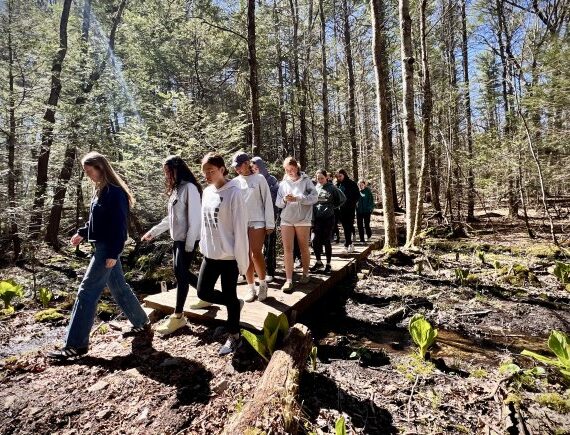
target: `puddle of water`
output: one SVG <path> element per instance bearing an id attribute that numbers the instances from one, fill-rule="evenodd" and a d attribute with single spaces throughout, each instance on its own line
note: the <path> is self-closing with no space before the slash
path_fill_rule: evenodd
<path id="1" fill-rule="evenodd" d="M 50 327 L 37 324 L 23 326 L 15 335 L 10 337 L 8 341 L 0 344 L 0 359 L 2 359 L 26 353 L 34 352 L 61 342 L 65 338 L 66 327 L 62 326 Z"/>

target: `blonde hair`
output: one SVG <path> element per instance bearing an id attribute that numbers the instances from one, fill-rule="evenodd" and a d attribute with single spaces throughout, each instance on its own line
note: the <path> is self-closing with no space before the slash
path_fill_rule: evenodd
<path id="1" fill-rule="evenodd" d="M 291 156 L 288 157 L 283 160 L 283 165 L 284 169 L 285 167 L 290 165 L 296 167 L 297 169 L 297 173 L 300 177 L 301 173 L 301 168 L 299 164 L 295 158 Z"/>
<path id="2" fill-rule="evenodd" d="M 133 207 L 135 203 L 135 199 L 124 180 L 116 173 L 105 156 L 97 152 L 93 151 L 86 154 L 81 160 L 81 164 L 96 168 L 100 172 L 102 177 L 101 181 L 94 183 L 94 188 L 98 195 L 104 187 L 110 184 L 119 187 L 124 191 L 128 198 L 129 208 Z"/>

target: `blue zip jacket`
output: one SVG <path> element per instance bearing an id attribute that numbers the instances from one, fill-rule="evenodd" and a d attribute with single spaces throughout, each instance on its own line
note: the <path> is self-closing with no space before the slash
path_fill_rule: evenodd
<path id="1" fill-rule="evenodd" d="M 127 237 L 128 216 L 129 208 L 128 198 L 123 189 L 115 185 L 109 184 L 102 188 L 99 196 L 95 195 L 92 200 L 90 208 L 89 221 L 84 227 L 78 229 L 77 233 L 86 240 L 90 242 L 101 242 L 105 243 L 109 251 L 109 258 L 117 259 L 122 251 Z"/>

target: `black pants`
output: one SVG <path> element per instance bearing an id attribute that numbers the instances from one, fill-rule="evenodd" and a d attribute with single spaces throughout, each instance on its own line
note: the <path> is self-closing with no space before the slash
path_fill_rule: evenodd
<path id="1" fill-rule="evenodd" d="M 197 241 L 192 252 L 185 252 L 185 241 L 173 241 L 173 255 L 174 273 L 176 278 L 177 284 L 176 304 L 175 313 L 182 313 L 189 289 L 189 284 L 196 288 L 198 279 L 197 276 L 190 271 L 191 264 L 194 259 L 198 243 Z"/>
<path id="2" fill-rule="evenodd" d="M 267 275 L 275 276 L 276 266 L 276 242 L 277 234 L 275 230 L 271 233 L 266 235 L 264 243 L 264 253 L 266 268 Z"/>
<path id="3" fill-rule="evenodd" d="M 201 300 L 216 304 L 226 305 L 228 313 L 228 332 L 232 334 L 239 333 L 240 307 L 236 289 L 237 285 L 238 267 L 236 260 L 217 260 L 204 257 L 200 270 L 197 287 L 198 291 L 198 296 Z M 215 284 L 221 275 L 221 281 L 222 291 L 215 290 Z"/>
<path id="4" fill-rule="evenodd" d="M 354 231 L 355 207 L 346 208 L 341 208 L 340 213 L 340 220 L 343 227 L 344 232 L 345 236 L 345 241 L 344 246 L 347 247 L 352 244 L 352 239 Z"/>
<path id="5" fill-rule="evenodd" d="M 335 221 L 334 215 L 326 218 L 315 219 L 313 229 L 314 236 L 313 241 L 313 248 L 317 261 L 321 261 L 322 248 L 324 247 L 327 263 L 331 263 L 332 252 L 331 237 L 333 232 Z"/>
<path id="6" fill-rule="evenodd" d="M 372 231 L 370 227 L 371 213 L 357 213 L 356 217 L 357 221 L 359 236 L 361 242 L 364 242 L 364 234 L 366 233 L 367 237 L 370 238 L 372 234 Z"/>
<path id="7" fill-rule="evenodd" d="M 340 240 L 340 233 L 338 225 L 339 225 L 340 221 L 340 210 L 335 208 L 334 213 L 334 220 L 333 233 L 331 236 L 331 240 L 334 235 L 337 244 Z"/>

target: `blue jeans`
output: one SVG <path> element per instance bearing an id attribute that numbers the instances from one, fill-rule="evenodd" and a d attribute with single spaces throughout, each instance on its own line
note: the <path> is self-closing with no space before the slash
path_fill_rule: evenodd
<path id="1" fill-rule="evenodd" d="M 67 347 L 82 348 L 88 346 L 90 332 L 93 325 L 98 301 L 105 287 L 108 287 L 114 299 L 130 321 L 136 328 L 150 322 L 140 303 L 125 280 L 120 260 L 119 258 L 114 267 L 109 269 L 105 267 L 108 250 L 104 243 L 95 242 L 95 251 L 82 282 L 81 282 L 73 309 L 65 343 Z"/>

